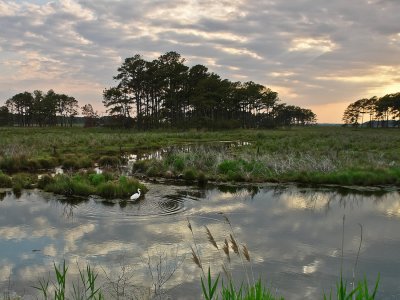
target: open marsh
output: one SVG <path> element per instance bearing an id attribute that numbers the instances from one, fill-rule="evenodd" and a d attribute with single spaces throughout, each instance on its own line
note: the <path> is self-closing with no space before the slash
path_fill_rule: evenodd
<path id="1" fill-rule="evenodd" d="M 333 127 L 310 127 L 274 130 L 240 130 L 209 132 L 196 131 L 178 132 L 139 132 L 124 130 L 71 128 L 0 128 L 0 170 L 7 173 L 28 172 L 35 172 L 61 165 L 66 169 L 92 168 L 97 164 L 112 167 L 124 165 L 131 154 L 147 159 L 136 171 L 152 176 L 171 177 L 186 177 L 191 180 L 201 177 L 215 181 L 283 182 L 322 183 L 345 185 L 400 185 L 400 137 L 398 129 L 360 129 Z M 241 147 L 215 147 L 212 143 L 221 144 L 221 140 L 241 144 Z M 156 152 L 163 153 L 161 160 L 155 155 L 147 155 Z M 199 145 L 191 150 L 189 145 Z"/>
<path id="2" fill-rule="evenodd" d="M 206 224 L 220 245 L 230 231 L 220 212 L 229 216 L 238 240 L 249 247 L 255 277 L 259 276 L 286 299 L 322 299 L 322 294 L 334 287 L 340 273 L 342 229 L 342 217 L 346 215 L 344 241 L 344 277 L 350 280 L 359 245 L 360 233 L 359 223 L 363 225 L 364 233 L 357 273 L 359 279 L 365 275 L 373 282 L 379 273 L 381 277 L 378 299 L 397 299 L 400 294 L 398 282 L 400 235 L 400 199 L 398 191 L 386 192 L 361 188 L 357 190 L 321 188 L 317 189 L 270 185 L 260 188 L 239 189 L 227 186 L 211 186 L 207 189 L 200 189 L 196 187 L 164 185 L 147 183 L 149 191 L 141 201 L 136 204 L 122 201 L 106 201 L 95 197 L 72 199 L 35 190 L 24 191 L 18 199 L 9 191 L 0 192 L 0 237 L 1 265 L 0 290 L 10 289 L 21 295 L 31 295 L 36 292 L 30 287 L 53 268 L 53 262 L 60 263 L 65 259 L 70 268 L 68 272 L 72 277 L 77 275 L 76 261 L 83 267 L 88 261 L 99 273 L 103 287 L 110 294 L 114 291 L 110 283 L 123 273 L 128 280 L 125 287 L 125 293 L 141 293 L 151 288 L 152 280 L 149 274 L 149 265 L 155 270 L 159 256 L 169 266 L 176 267 L 175 274 L 163 286 L 164 291 L 174 299 L 199 299 L 201 294 L 199 279 L 201 272 L 191 260 L 190 248 L 194 243 L 186 223 L 188 217 L 193 227 L 194 234 L 205 265 L 211 264 L 213 273 L 220 272 L 221 256 L 209 243 L 204 228 Z M 229 266 L 237 281 L 245 280 L 240 260 L 232 252 Z"/>

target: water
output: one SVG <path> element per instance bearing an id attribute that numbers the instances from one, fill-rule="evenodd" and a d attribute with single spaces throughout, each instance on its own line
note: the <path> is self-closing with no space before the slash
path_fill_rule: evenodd
<path id="1" fill-rule="evenodd" d="M 144 199 L 136 203 L 125 201 L 104 201 L 98 198 L 78 199 L 68 199 L 39 191 L 25 191 L 18 199 L 10 191 L 0 192 L 0 291 L 11 290 L 28 298 L 36 293 L 32 286 L 42 277 L 47 277 L 53 266 L 65 260 L 70 267 L 68 273 L 72 278 L 78 274 L 77 262 L 83 268 L 88 261 L 99 273 L 99 278 L 109 292 L 115 289 L 115 280 L 122 277 L 126 279 L 125 292 L 138 295 L 146 293 L 153 281 L 149 271 L 150 266 L 155 279 L 159 265 L 166 276 L 172 274 L 171 278 L 161 285 L 161 289 L 173 299 L 200 299 L 200 269 L 191 261 L 190 246 L 194 245 L 192 236 L 187 226 L 187 217 L 190 221 L 203 263 L 211 266 L 214 274 L 219 273 L 223 255 L 208 242 L 203 225 L 207 225 L 220 247 L 231 231 L 221 212 L 229 216 L 237 241 L 247 245 L 253 262 L 252 266 L 255 277 L 265 279 L 272 288 L 288 299 L 322 299 L 322 293 L 334 288 L 340 272 L 341 258 L 342 224 L 345 215 L 343 275 L 350 280 L 360 241 L 360 223 L 363 229 L 363 239 L 357 270 L 359 279 L 365 275 L 373 282 L 380 273 L 379 299 L 400 299 L 400 197 L 397 191 L 356 190 L 325 188 L 315 189 L 290 186 L 266 186 L 262 188 L 238 189 L 224 186 L 201 189 L 195 187 L 148 184 L 149 190 Z M 231 263 L 226 265 L 238 281 L 246 280 L 245 271 L 239 258 L 231 252 Z M 250 279 L 251 273 L 247 266 Z"/>

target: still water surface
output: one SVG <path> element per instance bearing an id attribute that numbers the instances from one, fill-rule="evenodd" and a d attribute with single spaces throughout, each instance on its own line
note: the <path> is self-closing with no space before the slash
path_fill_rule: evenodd
<path id="1" fill-rule="evenodd" d="M 362 278 L 364 274 L 372 281 L 380 274 L 379 299 L 400 299 L 400 197 L 397 191 L 381 192 L 326 188 L 315 189 L 290 186 L 266 186 L 262 188 L 238 189 L 218 186 L 201 189 L 196 187 L 148 184 L 149 191 L 143 199 L 137 203 L 114 201 L 107 202 L 97 198 L 73 200 L 38 191 L 25 191 L 18 199 L 9 191 L 0 192 L 0 292 L 9 289 L 27 297 L 36 293 L 32 287 L 42 276 L 47 277 L 53 266 L 65 260 L 70 267 L 68 272 L 72 277 L 78 273 L 77 264 L 83 267 L 88 262 L 99 272 L 99 276 L 110 292 L 116 289 L 115 280 L 124 277 L 125 294 L 142 295 L 155 287 L 149 268 L 157 278 L 157 266 L 162 265 L 161 275 L 167 277 L 175 270 L 171 278 L 158 288 L 172 299 L 200 299 L 200 270 L 191 260 L 190 247 L 193 243 L 193 238 L 187 226 L 187 218 L 191 223 L 204 266 L 210 265 L 215 273 L 220 272 L 223 259 L 229 269 L 239 281 L 246 280 L 245 269 L 252 276 L 248 264 L 244 270 L 239 258 L 231 253 L 231 263 L 208 242 L 203 225 L 207 225 L 220 247 L 231 231 L 220 212 L 229 216 L 237 240 L 249 248 L 254 276 L 266 280 L 273 290 L 287 299 L 321 299 L 324 291 L 328 292 L 334 287 L 340 271 L 343 215 L 345 220 L 343 273 L 350 280 L 360 241 L 360 223 L 363 228 L 363 240 L 357 270 L 358 277 Z"/>

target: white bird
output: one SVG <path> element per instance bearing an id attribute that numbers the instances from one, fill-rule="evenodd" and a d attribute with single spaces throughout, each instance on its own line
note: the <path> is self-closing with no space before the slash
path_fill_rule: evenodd
<path id="1" fill-rule="evenodd" d="M 130 198 L 130 200 L 137 200 L 140 196 L 141 195 L 140 188 L 138 188 L 138 192 L 133 194 Z"/>

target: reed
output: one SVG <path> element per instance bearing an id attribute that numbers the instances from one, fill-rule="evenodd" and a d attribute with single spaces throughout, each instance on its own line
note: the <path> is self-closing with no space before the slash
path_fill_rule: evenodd
<path id="1" fill-rule="evenodd" d="M 79 275 L 79 280 L 76 282 L 72 282 L 72 288 L 67 287 L 67 281 L 68 265 L 67 267 L 64 260 L 63 264 L 58 266 L 54 262 L 54 280 L 50 280 L 49 278 L 45 278 L 39 279 L 37 284 L 32 287 L 39 291 L 43 299 L 66 300 L 64 299 L 81 300 L 105 300 L 101 288 L 96 286 L 96 282 L 98 275 L 88 264 L 85 270 L 82 270 L 78 265 Z M 50 282 L 53 288 L 54 292 L 53 296 L 50 293 Z M 67 293 L 69 290 L 73 290 L 71 295 L 69 298 Z"/>

